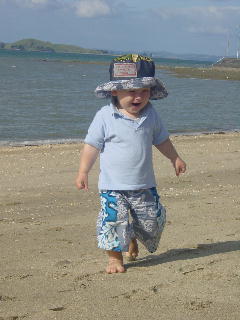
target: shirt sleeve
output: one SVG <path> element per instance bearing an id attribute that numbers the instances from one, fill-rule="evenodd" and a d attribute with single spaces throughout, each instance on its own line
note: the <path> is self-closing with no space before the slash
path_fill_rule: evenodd
<path id="1" fill-rule="evenodd" d="M 158 113 L 154 108 L 154 113 L 155 125 L 153 135 L 153 145 L 158 145 L 162 143 L 168 139 L 169 137 L 169 133 L 165 126 L 164 125 Z"/>
<path id="2" fill-rule="evenodd" d="M 105 126 L 101 112 L 102 111 L 98 111 L 95 116 L 92 122 L 89 127 L 88 132 L 84 140 L 85 143 L 91 145 L 96 148 L 100 150 L 102 149 L 104 144 L 105 130 Z"/>

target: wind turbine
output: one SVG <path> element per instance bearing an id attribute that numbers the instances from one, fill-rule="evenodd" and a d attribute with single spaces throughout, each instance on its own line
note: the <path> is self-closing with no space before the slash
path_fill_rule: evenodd
<path id="1" fill-rule="evenodd" d="M 236 32 L 237 42 L 237 60 L 239 58 L 240 48 L 240 26 L 239 24 L 236 28 Z"/>

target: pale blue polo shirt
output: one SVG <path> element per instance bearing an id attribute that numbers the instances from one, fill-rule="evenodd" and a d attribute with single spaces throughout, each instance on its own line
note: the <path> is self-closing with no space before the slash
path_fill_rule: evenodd
<path id="1" fill-rule="evenodd" d="M 158 145 L 168 139 L 169 135 L 161 120 L 159 115 L 151 104 L 149 103 L 141 112 L 140 118 L 136 120 L 128 117 L 119 112 L 117 108 L 111 104 L 103 107 L 97 112 L 89 128 L 88 133 L 84 141 L 85 143 L 93 146 L 100 150 L 100 173 L 98 186 L 100 190 L 135 190 L 151 188 L 156 186 L 152 160 L 152 145 Z"/>

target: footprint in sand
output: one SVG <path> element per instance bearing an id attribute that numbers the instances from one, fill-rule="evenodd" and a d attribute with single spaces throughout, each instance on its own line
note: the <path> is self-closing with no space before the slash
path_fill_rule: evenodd
<path id="1" fill-rule="evenodd" d="M 199 299 L 195 300 L 193 300 L 188 303 L 187 304 L 186 308 L 194 311 L 195 311 L 207 308 L 209 308 L 213 302 L 211 301 L 202 301 Z"/>

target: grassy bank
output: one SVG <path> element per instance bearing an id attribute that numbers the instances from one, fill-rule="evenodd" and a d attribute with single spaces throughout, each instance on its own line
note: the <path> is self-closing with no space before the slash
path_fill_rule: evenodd
<path id="1" fill-rule="evenodd" d="M 240 69 L 236 68 L 231 68 L 217 67 L 215 66 L 202 68 L 182 67 L 175 67 L 158 65 L 157 68 L 169 71 L 169 72 L 174 74 L 178 77 L 183 78 L 196 78 L 207 79 L 226 80 L 240 80 Z"/>
<path id="2" fill-rule="evenodd" d="M 198 78 L 205 79 L 228 80 L 240 80 L 240 68 L 234 68 L 218 66 L 202 67 L 203 68 L 191 67 L 168 66 L 166 65 L 156 65 L 156 69 L 165 70 L 173 74 L 177 77 L 182 78 Z M 92 64 L 99 64 L 108 66 L 110 61 L 90 61 L 72 60 L 58 60 L 60 61 L 65 63 L 69 63 Z M 57 60 L 46 60 L 46 62 L 54 62 L 59 61 Z"/>

